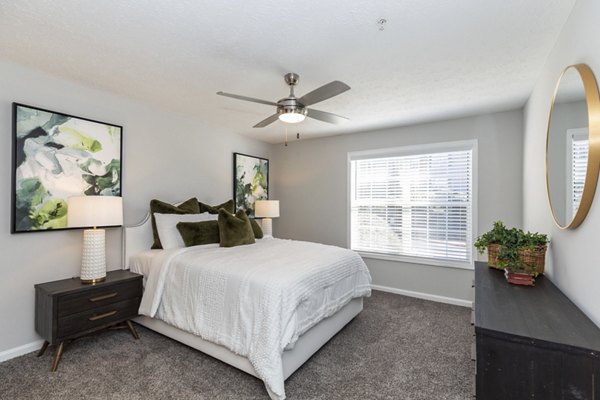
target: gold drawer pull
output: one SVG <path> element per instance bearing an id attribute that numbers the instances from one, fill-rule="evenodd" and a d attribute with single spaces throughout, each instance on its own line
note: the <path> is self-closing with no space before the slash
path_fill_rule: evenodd
<path id="1" fill-rule="evenodd" d="M 94 321 L 115 315 L 117 312 L 117 310 L 114 310 L 103 314 L 97 315 L 90 317 L 89 318 L 90 321 Z"/>
<path id="2" fill-rule="evenodd" d="M 116 296 L 117 296 L 118 292 L 113 292 L 115 293 L 110 293 L 105 295 L 94 297 L 89 299 L 89 301 L 94 302 L 100 301 L 112 298 Z"/>

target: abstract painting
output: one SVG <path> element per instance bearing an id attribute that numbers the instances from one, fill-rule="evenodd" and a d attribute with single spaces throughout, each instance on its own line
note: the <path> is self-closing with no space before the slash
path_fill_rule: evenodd
<path id="1" fill-rule="evenodd" d="M 70 196 L 92 195 L 121 196 L 122 127 L 115 125 L 33 107 L 21 104 L 13 103 L 13 184 L 12 233 L 67 229 L 67 201 Z"/>
<path id="2" fill-rule="evenodd" d="M 249 217 L 254 217 L 255 200 L 264 200 L 268 199 L 268 185 L 269 163 L 268 159 L 261 158 L 238 153 L 234 153 L 234 190 L 235 210 L 243 209 Z"/>

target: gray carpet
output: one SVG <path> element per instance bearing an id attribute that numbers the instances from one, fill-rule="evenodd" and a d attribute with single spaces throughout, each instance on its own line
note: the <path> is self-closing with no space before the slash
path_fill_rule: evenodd
<path id="1" fill-rule="evenodd" d="M 428 399 L 470 399 L 471 381 L 474 367 L 469 355 L 471 333 L 469 309 L 380 292 L 373 292 L 373 296 L 365 301 L 365 310 L 349 324 L 286 381 L 286 393 L 289 400 L 322 399 L 402 399 L 407 400 Z M 0 399 L 268 399 L 262 381 L 186 346 L 138 326 L 141 339 L 135 342 L 126 329 L 107 331 L 77 340 L 67 347 L 57 373 L 49 372 L 54 351 L 48 351 L 39 359 L 32 353 L 0 364 Z"/>

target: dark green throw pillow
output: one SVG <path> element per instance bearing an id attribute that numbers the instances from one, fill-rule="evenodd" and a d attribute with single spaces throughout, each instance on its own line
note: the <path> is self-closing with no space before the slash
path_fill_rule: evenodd
<path id="1" fill-rule="evenodd" d="M 220 243 L 219 226 L 217 220 L 210 220 L 212 221 L 192 222 L 179 222 L 176 226 L 181 235 L 186 247 L 215 243 Z"/>
<path id="2" fill-rule="evenodd" d="M 198 201 L 195 197 L 193 197 L 177 206 L 158 200 L 154 199 L 150 201 L 150 206 L 151 220 L 154 242 L 151 249 L 162 249 L 159 236 L 157 231 L 154 213 L 171 214 L 196 214 L 200 213 Z"/>
<path id="3" fill-rule="evenodd" d="M 227 211 L 232 214 L 234 213 L 234 207 L 235 207 L 233 199 L 232 199 L 220 204 L 213 206 L 201 202 L 197 202 L 199 203 L 199 212 L 202 213 L 207 212 L 211 214 L 218 214 L 219 209 L 223 208 Z"/>
<path id="4" fill-rule="evenodd" d="M 220 247 L 234 247 L 236 246 L 255 243 L 255 239 L 250 220 L 244 211 L 240 210 L 234 215 L 224 209 L 220 209 L 218 213 L 218 221 L 220 237 Z"/>
<path id="5" fill-rule="evenodd" d="M 254 234 L 255 238 L 260 239 L 262 239 L 264 235 L 261 227 L 255 219 L 250 219 L 251 226 Z"/>

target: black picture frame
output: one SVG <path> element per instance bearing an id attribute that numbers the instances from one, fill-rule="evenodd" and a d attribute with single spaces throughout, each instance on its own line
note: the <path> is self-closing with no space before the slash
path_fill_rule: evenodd
<path id="1" fill-rule="evenodd" d="M 68 213 L 66 203 L 68 196 L 85 195 L 105 195 L 122 196 L 123 126 L 20 103 L 12 102 L 11 228 L 11 233 L 40 232 L 73 229 L 66 226 L 66 217 Z"/>
<path id="2" fill-rule="evenodd" d="M 233 196 L 235 204 L 235 210 L 243 209 L 249 217 L 254 218 L 254 204 L 256 200 L 267 200 L 269 197 L 269 160 L 265 158 L 250 155 L 241 153 L 233 153 Z"/>

